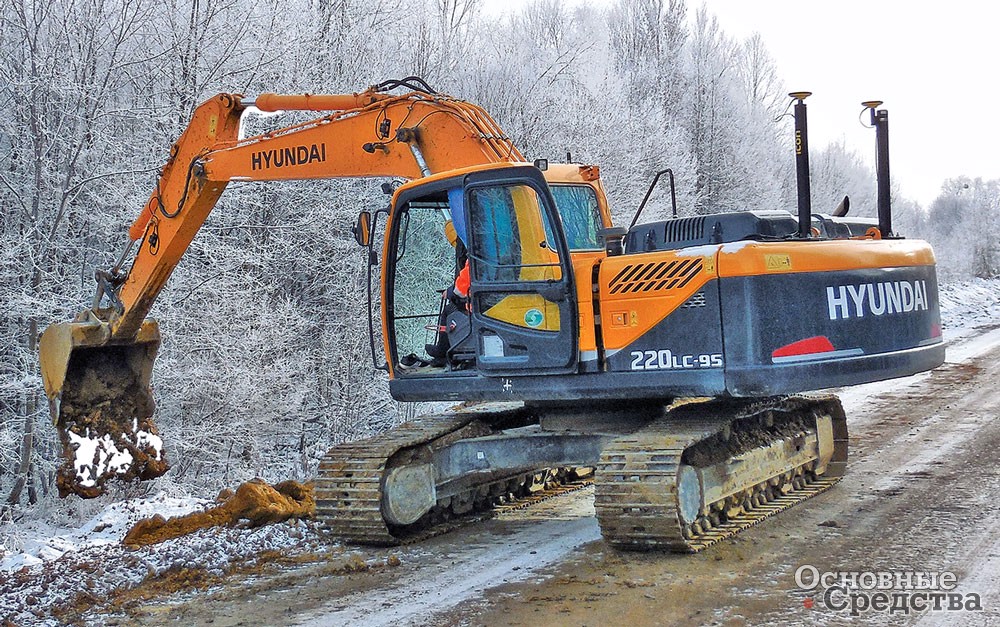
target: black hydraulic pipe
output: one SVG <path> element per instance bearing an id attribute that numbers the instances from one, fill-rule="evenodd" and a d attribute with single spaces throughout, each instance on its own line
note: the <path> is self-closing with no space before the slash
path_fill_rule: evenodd
<path id="1" fill-rule="evenodd" d="M 811 95 L 811 92 L 793 92 L 788 95 L 795 100 L 794 108 L 795 128 L 795 145 L 797 184 L 798 218 L 799 227 L 798 234 L 799 238 L 808 238 L 811 233 L 812 220 L 809 169 L 808 136 L 805 98 Z"/>
<path id="2" fill-rule="evenodd" d="M 669 178 L 671 194 L 672 214 L 672 218 L 678 218 L 677 207 L 674 177 L 672 170 L 668 168 L 667 171 Z"/>
<path id="3" fill-rule="evenodd" d="M 889 156 L 888 137 L 888 112 L 883 109 L 877 109 L 883 101 L 867 101 L 861 104 L 869 109 L 871 114 L 871 124 L 875 128 L 877 149 L 876 157 L 877 193 L 877 206 L 879 229 L 883 238 L 892 236 L 892 224 L 890 190 Z"/>
<path id="4" fill-rule="evenodd" d="M 674 176 L 671 168 L 667 168 L 656 173 L 654 178 L 639 206 L 629 226 L 630 230 L 636 224 L 660 177 L 664 174 L 668 174 L 670 184 L 672 208 L 672 217 L 677 218 L 677 207 L 675 191 Z"/>

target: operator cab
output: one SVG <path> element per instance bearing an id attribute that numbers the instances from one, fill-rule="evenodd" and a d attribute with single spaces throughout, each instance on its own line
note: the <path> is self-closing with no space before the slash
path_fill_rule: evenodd
<path id="1" fill-rule="evenodd" d="M 440 378 L 482 375 L 517 376 L 575 372 L 578 359 L 578 319 L 570 246 L 551 191 L 539 169 L 528 165 L 500 164 L 468 168 L 410 182 L 396 190 L 389 212 L 383 260 L 383 322 L 385 329 L 386 351 L 395 388 L 398 381 Z M 572 220 L 575 245 L 588 250 L 597 248 L 597 233 L 604 219 L 592 189 L 582 183 L 577 190 L 570 184 L 558 192 L 576 211 Z M 466 293 L 456 289 L 456 280 L 467 266 L 469 286 Z"/>

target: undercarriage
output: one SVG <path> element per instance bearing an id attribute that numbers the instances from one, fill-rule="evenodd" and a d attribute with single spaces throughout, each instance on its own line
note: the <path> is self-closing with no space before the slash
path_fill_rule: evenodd
<path id="1" fill-rule="evenodd" d="M 420 418 L 372 438 L 334 447 L 322 461 L 316 484 L 317 512 L 335 536 L 352 543 L 390 545 L 416 540 L 451 520 L 532 494 L 556 482 L 586 478 L 593 471 L 596 513 L 605 539 L 616 547 L 641 550 L 656 549 L 689 552 L 700 550 L 834 485 L 843 474 L 847 455 L 847 429 L 844 414 L 837 397 L 815 395 L 753 400 L 697 400 L 626 407 L 487 404 Z"/>

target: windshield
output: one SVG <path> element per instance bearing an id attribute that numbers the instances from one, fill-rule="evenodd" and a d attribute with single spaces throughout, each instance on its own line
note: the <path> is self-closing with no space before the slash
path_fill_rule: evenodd
<path id="1" fill-rule="evenodd" d="M 596 194 L 593 188 L 588 185 L 550 185 L 550 189 L 560 215 L 570 250 L 590 250 L 603 248 L 598 239 L 598 232 L 603 226 Z"/>
<path id="2" fill-rule="evenodd" d="M 447 223 L 444 216 L 449 207 L 443 198 L 419 199 L 407 203 L 399 213 L 399 229 L 392 296 L 392 316 L 398 359 L 409 355 L 415 360 L 431 361 L 425 347 L 434 342 L 443 294 L 455 281 L 457 251 L 447 235 Z"/>

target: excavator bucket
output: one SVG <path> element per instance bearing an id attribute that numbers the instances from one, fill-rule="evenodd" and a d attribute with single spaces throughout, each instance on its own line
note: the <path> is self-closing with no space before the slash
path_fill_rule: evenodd
<path id="1" fill-rule="evenodd" d="M 144 321 L 134 341 L 122 342 L 112 340 L 110 326 L 87 311 L 74 322 L 53 324 L 42 333 L 39 347 L 42 376 L 51 414 L 60 435 L 64 459 L 57 475 L 57 485 L 61 498 L 73 493 L 85 498 L 93 498 L 103 493 L 109 480 L 145 480 L 160 476 L 169 469 L 160 439 L 152 419 L 154 405 L 150 385 L 152 367 L 160 342 L 158 323 L 150 320 Z"/>

